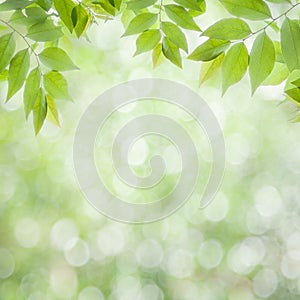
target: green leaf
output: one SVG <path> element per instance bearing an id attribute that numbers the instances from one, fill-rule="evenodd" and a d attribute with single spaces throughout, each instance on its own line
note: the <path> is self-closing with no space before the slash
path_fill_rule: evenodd
<path id="1" fill-rule="evenodd" d="M 16 44 L 15 46 L 15 41 L 13 35 L 13 33 L 10 33 L 0 37 L 0 73 L 6 68 L 10 61 L 13 56 L 15 50 Z"/>
<path id="2" fill-rule="evenodd" d="M 162 50 L 162 44 L 160 43 L 153 49 L 152 54 L 152 58 L 153 66 L 154 68 L 161 64 L 164 60 L 164 56 Z"/>
<path id="3" fill-rule="evenodd" d="M 197 61 L 210 61 L 214 59 L 227 49 L 229 47 L 230 43 L 229 41 L 214 39 L 210 39 L 204 43 L 196 48 L 189 56 L 188 59 L 189 59 Z"/>
<path id="4" fill-rule="evenodd" d="M 54 1 L 50 0 L 37 0 L 36 3 L 42 8 L 46 11 L 50 10 L 51 6 L 52 8 L 52 2 Z"/>
<path id="5" fill-rule="evenodd" d="M 201 31 L 199 27 L 195 22 L 190 14 L 182 7 L 177 5 L 176 5 L 171 4 L 163 6 L 165 7 L 165 11 L 169 18 L 173 21 L 179 26 L 186 29 L 198 31 Z"/>
<path id="6" fill-rule="evenodd" d="M 204 11 L 205 13 L 206 5 L 204 0 L 175 0 L 173 1 L 187 9 L 189 9 L 203 13 Z"/>
<path id="7" fill-rule="evenodd" d="M 286 65 L 286 64 L 276 62 L 273 70 L 271 73 L 262 84 L 263 85 L 278 85 L 282 83 L 288 77 L 289 73 L 289 71 Z"/>
<path id="8" fill-rule="evenodd" d="M 138 54 L 152 50 L 159 42 L 161 38 L 161 35 L 160 30 L 154 29 L 150 30 L 147 30 L 140 34 L 136 42 L 136 51 L 134 55 L 138 55 Z"/>
<path id="9" fill-rule="evenodd" d="M 188 52 L 188 47 L 186 38 L 183 32 L 174 24 L 170 22 L 162 22 L 162 29 L 167 38 L 174 44 L 178 47 L 182 49 L 186 52 Z"/>
<path id="10" fill-rule="evenodd" d="M 273 17 L 272 16 L 270 10 L 267 4 L 262 0 L 219 0 L 222 4 L 232 15 L 252 20 L 262 20 Z"/>
<path id="11" fill-rule="evenodd" d="M 54 0 L 54 5 L 62 21 L 69 30 L 71 33 L 73 30 L 72 13 L 73 8 L 77 5 L 71 0 Z"/>
<path id="12" fill-rule="evenodd" d="M 165 57 L 174 64 L 179 67 L 182 68 L 182 61 L 180 53 L 179 48 L 171 42 L 168 38 L 164 38 L 163 41 L 162 46 L 162 50 Z"/>
<path id="13" fill-rule="evenodd" d="M 63 36 L 63 34 L 61 30 L 61 27 L 57 26 L 54 25 L 52 21 L 48 20 L 45 21 L 45 22 L 32 25 L 28 30 L 28 32 L 27 37 L 35 41 L 43 42 L 56 40 Z"/>
<path id="14" fill-rule="evenodd" d="M 28 7 L 30 8 L 26 8 L 25 13 L 26 11 L 27 18 L 30 22 L 31 24 L 44 22 L 47 19 L 48 15 L 42 8 L 38 7 Z"/>
<path id="15" fill-rule="evenodd" d="M 289 0 L 267 0 L 268 2 L 280 4 L 287 2 L 285 3 L 291 3 L 291 1 Z"/>
<path id="16" fill-rule="evenodd" d="M 23 98 L 24 102 L 24 106 L 26 119 L 27 119 L 34 106 L 35 103 L 41 86 L 41 76 L 39 68 L 34 68 L 30 73 L 26 81 Z"/>
<path id="17" fill-rule="evenodd" d="M 206 30 L 204 31 L 202 35 L 212 38 L 216 39 L 233 40 L 237 40 L 245 38 L 251 34 L 251 30 L 248 24 L 244 21 L 240 19 L 236 18 L 229 18 L 227 19 L 223 19 L 217 22 Z"/>
<path id="18" fill-rule="evenodd" d="M 55 99 L 62 100 L 71 100 L 71 98 L 68 91 L 68 87 L 67 82 L 63 75 L 60 73 L 56 71 L 52 71 L 44 75 L 44 86 L 46 90 L 50 95 L 52 97 Z"/>
<path id="19" fill-rule="evenodd" d="M 87 29 L 89 24 L 91 20 L 90 16 L 86 9 L 80 5 L 77 5 L 72 11 L 72 17 L 74 29 L 76 34 L 78 38 L 84 34 Z"/>
<path id="20" fill-rule="evenodd" d="M 275 61 L 275 50 L 274 45 L 272 41 L 265 32 L 258 36 L 255 40 L 250 54 L 249 71 L 251 81 L 252 93 L 253 94 L 262 82 L 269 76 L 272 71 L 274 67 Z"/>
<path id="21" fill-rule="evenodd" d="M 228 88 L 232 85 L 240 81 L 246 73 L 248 66 L 249 57 L 247 49 L 244 43 L 239 43 L 232 46 L 227 53 L 225 57 L 224 61 L 222 65 L 222 83 L 223 96 Z"/>
<path id="22" fill-rule="evenodd" d="M 46 95 L 46 99 L 48 111 L 48 115 L 47 117 L 51 120 L 59 127 L 60 127 L 60 124 L 59 117 L 55 101 L 54 100 L 50 95 Z"/>
<path id="23" fill-rule="evenodd" d="M 28 6 L 33 3 L 32 1 L 24 0 L 6 0 L 6 1 L 0 4 L 0 11 L 8 11 L 13 10 L 22 9 Z"/>
<path id="24" fill-rule="evenodd" d="M 10 63 L 8 77 L 8 91 L 6 101 L 9 101 L 13 95 L 14 95 L 20 90 L 24 83 L 26 78 L 27 73 L 29 69 L 30 63 L 30 56 L 27 48 L 23 50 L 19 51 L 13 58 Z"/>
<path id="25" fill-rule="evenodd" d="M 3 81 L 7 81 L 8 77 L 8 70 L 5 70 L 1 72 L 0 75 L 0 82 Z"/>
<path id="26" fill-rule="evenodd" d="M 289 19 L 287 17 L 283 23 L 281 30 L 281 43 L 282 53 L 285 61 L 290 71 L 292 71 L 296 69 L 300 69 L 300 29 L 298 21 Z"/>
<path id="27" fill-rule="evenodd" d="M 135 0 L 127 2 L 127 9 L 134 10 L 138 10 L 151 6 L 155 4 L 157 0 Z"/>
<path id="28" fill-rule="evenodd" d="M 300 78 L 300 71 L 299 69 L 295 69 L 297 70 L 292 71 L 288 77 L 285 87 L 284 92 L 288 95 L 289 99 L 290 99 L 299 106 L 300 106 L 300 89 L 293 83 L 297 83 Z"/>
<path id="29" fill-rule="evenodd" d="M 43 89 L 41 87 L 38 92 L 38 97 L 37 95 L 36 101 L 34 105 L 33 112 L 33 119 L 36 136 L 38 134 L 44 123 L 47 113 L 47 104 Z"/>
<path id="30" fill-rule="evenodd" d="M 224 53 L 221 53 L 218 57 L 211 61 L 202 63 L 201 68 L 200 76 L 199 81 L 199 86 L 200 86 L 214 75 L 218 70 L 222 64 L 224 59 L 225 55 Z"/>
<path id="31" fill-rule="evenodd" d="M 68 55 L 65 51 L 57 47 L 49 47 L 45 49 L 39 54 L 39 57 L 42 63 L 53 70 L 61 71 L 74 70 L 79 68 L 72 62 L 72 61 Z"/>
<path id="32" fill-rule="evenodd" d="M 137 34 L 142 32 L 148 29 L 156 22 L 158 17 L 157 14 L 149 13 L 142 13 L 133 18 L 129 24 L 123 36 L 127 36 Z"/>

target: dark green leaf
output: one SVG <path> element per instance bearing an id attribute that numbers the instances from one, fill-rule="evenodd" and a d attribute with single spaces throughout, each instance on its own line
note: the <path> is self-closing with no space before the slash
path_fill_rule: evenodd
<path id="1" fill-rule="evenodd" d="M 52 2 L 54 1 L 50 0 L 37 0 L 36 3 L 42 8 L 47 11 L 50 10 L 51 6 L 52 8 Z"/>
<path id="2" fill-rule="evenodd" d="M 30 21 L 31 24 L 44 22 L 48 16 L 48 15 L 42 8 L 38 7 L 30 7 L 25 10 L 27 17 Z"/>
<path id="3" fill-rule="evenodd" d="M 85 33 L 86 30 L 90 22 L 90 16 L 86 9 L 80 5 L 79 5 L 75 7 L 74 8 L 72 12 L 72 17 L 74 29 L 76 34 L 78 38 Z M 76 22 L 73 21 L 76 20 Z"/>
<path id="4" fill-rule="evenodd" d="M 72 12 L 73 8 L 77 5 L 71 0 L 54 0 L 54 5 L 61 19 L 65 25 L 69 30 L 71 33 L 73 30 L 73 24 L 71 14 L 72 16 Z"/>

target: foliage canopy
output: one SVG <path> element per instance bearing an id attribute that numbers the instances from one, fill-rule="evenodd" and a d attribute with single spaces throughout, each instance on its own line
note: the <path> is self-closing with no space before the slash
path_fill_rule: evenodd
<path id="1" fill-rule="evenodd" d="M 253 94 L 260 85 L 278 85 L 286 80 L 285 93 L 289 99 L 300 105 L 300 28 L 298 19 L 291 18 L 289 14 L 296 11 L 300 3 L 289 0 L 219 0 L 220 4 L 224 7 L 224 18 L 216 22 L 204 30 L 199 27 L 199 21 L 206 10 L 206 0 L 128 0 L 102 0 L 98 1 L 86 0 L 79 1 L 67 0 L 6 0 L 0 4 L 0 81 L 8 81 L 7 102 L 22 88 L 26 119 L 33 112 L 35 132 L 39 132 L 47 116 L 51 117 L 59 126 L 59 120 L 56 105 L 56 100 L 70 100 L 67 82 L 62 72 L 78 69 L 69 56 L 60 46 L 60 39 L 65 36 L 87 37 L 86 33 L 91 24 L 110 20 L 120 15 L 125 28 L 123 37 L 136 35 L 136 55 L 151 51 L 154 68 L 166 59 L 182 69 L 184 59 L 187 54 L 187 59 L 204 62 L 200 73 L 200 85 L 211 77 L 220 69 L 222 73 L 222 90 L 223 94 L 234 84 L 240 81 L 248 71 Z M 191 51 L 187 40 L 188 30 L 200 33 L 199 45 Z M 17 40 L 21 40 L 23 44 L 22 48 L 17 47 Z"/>

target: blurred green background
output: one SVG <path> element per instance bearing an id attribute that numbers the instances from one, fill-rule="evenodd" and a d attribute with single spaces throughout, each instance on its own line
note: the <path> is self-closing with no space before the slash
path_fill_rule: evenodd
<path id="1" fill-rule="evenodd" d="M 230 89 L 224 97 L 220 97 L 220 81 L 218 77 L 198 89 L 199 64 L 186 61 L 183 72 L 167 62 L 153 71 L 148 53 L 132 59 L 134 39 L 119 39 L 123 31 L 120 21 L 93 26 L 89 34 L 92 44 L 85 41 L 65 40 L 63 46 L 81 70 L 67 74 L 74 102 L 59 102 L 63 127 L 57 128 L 48 121 L 37 138 L 31 123 L 25 121 L 20 93 L 10 103 L 4 104 L 5 84 L 1 83 L 0 132 L 0 299 L 9 300 L 19 299 L 140 300 L 180 299 L 189 300 L 217 300 L 300 299 L 300 237 L 299 196 L 300 160 L 299 125 L 289 122 L 295 109 L 289 104 L 283 103 L 282 87 L 262 87 L 252 99 L 248 79 Z M 72 144 L 79 118 L 90 103 L 105 90 L 121 82 L 146 77 L 164 78 L 181 82 L 199 93 L 209 104 L 215 113 L 224 131 L 227 153 L 226 171 L 223 184 L 214 202 L 204 210 L 197 209 L 210 163 L 209 146 L 201 129 L 181 110 L 149 101 L 120 110 L 109 121 L 98 141 L 96 157 L 99 170 L 103 169 L 105 181 L 112 191 L 126 196 L 128 201 L 137 202 L 143 199 L 151 199 L 152 195 L 142 195 L 119 184 L 110 170 L 111 163 L 107 154 L 110 139 L 126 121 L 141 113 L 154 112 L 170 115 L 188 130 L 198 148 L 202 171 L 199 186 L 189 201 L 171 217 L 157 223 L 141 225 L 128 225 L 115 222 L 99 214 L 86 202 L 77 185 L 72 159 Z M 171 145 L 158 139 L 152 138 L 138 142 L 129 159 L 137 174 L 144 174 L 149 171 L 144 163 L 158 149 L 167 159 L 170 177 L 156 194 L 168 193 L 180 172 L 177 155 Z M 197 43 L 197 36 L 190 35 L 191 44 Z M 215 9 L 215 19 L 219 12 Z"/>

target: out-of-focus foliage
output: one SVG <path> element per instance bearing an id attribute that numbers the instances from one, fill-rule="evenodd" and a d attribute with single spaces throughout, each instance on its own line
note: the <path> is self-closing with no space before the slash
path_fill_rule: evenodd
<path id="1" fill-rule="evenodd" d="M 60 45 L 60 40 L 87 37 L 88 29 L 91 25 L 96 23 L 101 27 L 104 22 L 116 18 L 117 22 L 121 18 L 125 29 L 123 36 L 137 36 L 135 55 L 151 51 L 154 68 L 166 58 L 181 69 L 183 66 L 183 57 L 195 61 L 208 62 L 200 75 L 202 83 L 212 76 L 218 68 L 222 69 L 222 88 L 223 94 L 233 85 L 241 80 L 249 69 L 252 94 L 262 85 L 277 85 L 289 78 L 294 70 L 300 70 L 300 47 L 299 2 L 287 0 L 270 1 L 256 0 L 224 0 L 216 1 L 216 5 L 223 9 L 220 20 L 209 26 L 201 23 L 209 12 L 205 0 L 103 0 L 99 1 L 85 0 L 80 1 L 72 0 L 3 0 L 0 5 L 0 21 L 1 25 L 0 44 L 0 79 L 8 81 L 7 102 L 24 86 L 24 104 L 26 118 L 33 111 L 35 132 L 39 132 L 47 115 L 54 120 L 53 113 L 57 116 L 56 100 L 69 99 L 67 81 L 61 72 L 78 69 Z M 287 97 L 299 106 L 300 98 L 297 85 L 292 90 L 285 88 Z M 188 37 L 200 31 L 200 38 L 196 37 L 200 44 L 190 51 Z M 16 45 L 16 40 L 22 41 L 22 45 Z"/>
<path id="2" fill-rule="evenodd" d="M 127 201 L 154 200 L 151 196 L 123 188 L 122 182 L 110 173 L 109 141 L 130 118 L 149 112 L 164 114 L 173 118 L 188 130 L 198 147 L 202 181 L 190 200 L 174 215 L 157 223 L 135 226 L 116 223 L 100 215 L 87 203 L 78 189 L 72 165 L 72 144 L 79 117 L 94 98 L 111 86 L 124 81 L 152 76 L 177 80 L 198 91 L 198 81 L 194 75 L 198 68 L 193 62 L 186 62 L 185 73 L 175 66 L 165 64 L 153 71 L 150 61 L 146 62 L 143 55 L 131 58 L 134 47 L 129 39 L 118 40 L 124 29 L 118 23 L 106 23 L 100 32 L 98 27 L 91 28 L 90 40 L 97 49 L 84 41 L 71 44 L 64 39 L 60 46 L 67 51 L 81 71 L 65 73 L 70 85 L 69 93 L 74 102 L 56 102 L 63 116 L 61 130 L 48 121 L 36 138 L 30 124 L 24 122 L 21 97 L 16 97 L 7 103 L 1 102 L 0 111 L 0 298 L 12 300 L 69 299 L 90 300 L 154 300 L 158 299 L 187 300 L 227 300 L 298 299 L 300 294 L 299 177 L 300 160 L 299 125 L 287 121 L 293 110 L 290 104 L 280 104 L 282 87 L 264 87 L 258 90 L 255 102 L 246 91 L 249 86 L 245 77 L 235 89 L 229 90 L 221 100 L 219 90 L 213 87 L 220 80 L 218 72 L 199 90 L 200 94 L 211 106 L 224 130 L 227 152 L 227 163 L 223 186 L 213 203 L 203 211 L 198 209 L 202 185 L 206 180 L 211 158 L 205 135 L 186 112 L 155 101 L 146 101 L 139 105 L 125 106 L 113 115 L 101 132 L 95 146 L 95 157 L 99 170 L 107 172 L 104 179 L 110 189 L 125 196 Z M 149 172 L 147 161 L 152 154 L 161 153 L 165 157 L 169 177 L 164 189 L 154 192 L 166 193 L 179 173 L 176 149 L 164 140 L 142 139 L 131 150 L 129 161 L 137 175 Z M 1 97 L 5 96 L 5 83 L 0 83 Z M 297 81 L 291 80 L 291 86 L 297 86 Z"/>

